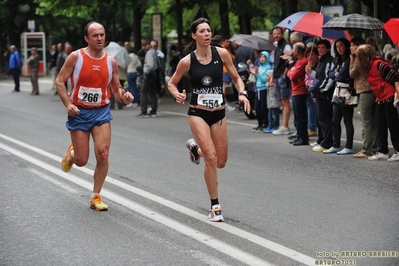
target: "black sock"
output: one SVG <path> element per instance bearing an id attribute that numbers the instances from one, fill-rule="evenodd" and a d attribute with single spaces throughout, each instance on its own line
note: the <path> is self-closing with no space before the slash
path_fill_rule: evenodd
<path id="1" fill-rule="evenodd" d="M 214 199 L 211 199 L 211 207 L 215 205 L 219 204 L 218 198 Z"/>
<path id="2" fill-rule="evenodd" d="M 197 146 L 196 146 L 192 148 L 191 151 L 196 158 L 200 157 L 198 153 L 198 151 L 199 147 Z"/>

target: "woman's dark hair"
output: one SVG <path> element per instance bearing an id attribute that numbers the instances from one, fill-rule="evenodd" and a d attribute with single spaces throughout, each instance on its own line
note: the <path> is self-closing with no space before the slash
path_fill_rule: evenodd
<path id="1" fill-rule="evenodd" d="M 227 39 L 224 36 L 220 35 L 216 35 L 212 37 L 211 41 L 211 45 L 216 46 L 217 46 L 221 47 L 222 43 Z"/>
<path id="2" fill-rule="evenodd" d="M 350 41 L 345 38 L 338 38 L 334 43 L 334 51 L 336 60 L 336 64 L 340 65 L 341 64 L 345 61 L 345 59 L 349 57 L 350 55 Z M 341 56 L 338 52 L 336 46 L 336 45 L 338 42 L 342 42 L 343 43 L 345 47 L 345 51 L 343 55 Z"/>
<path id="3" fill-rule="evenodd" d="M 356 38 L 352 38 L 351 43 L 356 44 L 354 45 L 359 46 L 363 44 L 366 44 L 366 42 L 363 38 L 359 37 L 354 37 Z"/>
<path id="4" fill-rule="evenodd" d="M 316 45 L 312 45 L 312 46 L 306 48 L 305 55 L 305 57 L 308 57 L 310 53 L 313 53 L 317 55 L 318 57 L 319 55 L 318 50 Z"/>
<path id="5" fill-rule="evenodd" d="M 366 44 L 368 44 L 372 46 L 377 51 L 379 51 L 379 49 L 376 39 L 372 36 L 370 36 L 366 38 Z"/>
<path id="6" fill-rule="evenodd" d="M 190 28 L 190 32 L 194 34 L 196 33 L 198 25 L 203 23 L 207 23 L 210 27 L 210 21 L 207 19 L 202 17 L 197 19 L 191 24 Z M 196 48 L 196 43 L 193 39 L 190 44 L 186 46 L 184 50 L 183 51 L 183 55 L 185 55 L 192 51 L 194 51 Z"/>

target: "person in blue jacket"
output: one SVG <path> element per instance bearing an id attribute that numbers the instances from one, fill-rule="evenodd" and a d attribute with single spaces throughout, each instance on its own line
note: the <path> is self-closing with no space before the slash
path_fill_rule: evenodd
<path id="1" fill-rule="evenodd" d="M 270 56 L 267 51 L 263 51 L 259 55 L 258 64 L 259 65 L 252 70 L 255 75 L 256 86 L 257 90 L 256 94 L 255 105 L 256 115 L 258 123 L 258 126 L 252 129 L 255 132 L 262 132 L 267 128 L 268 124 L 267 96 L 266 75 L 267 71 L 272 69 L 270 62 Z"/>
<path id="2" fill-rule="evenodd" d="M 22 64 L 22 60 L 20 54 L 17 50 L 16 46 L 15 45 L 11 45 L 10 48 L 10 57 L 9 62 L 10 74 L 12 75 L 14 82 L 15 86 L 13 92 L 19 92 L 20 90 L 20 72 Z"/>

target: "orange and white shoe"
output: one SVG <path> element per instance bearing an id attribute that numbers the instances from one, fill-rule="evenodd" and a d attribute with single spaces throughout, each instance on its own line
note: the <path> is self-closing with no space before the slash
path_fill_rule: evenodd
<path id="1" fill-rule="evenodd" d="M 67 154 L 63 157 L 61 163 L 61 167 L 64 172 L 69 172 L 71 169 L 73 165 L 73 161 L 71 156 L 71 152 L 73 149 L 72 143 L 68 148 Z"/>
<path id="2" fill-rule="evenodd" d="M 99 211 L 106 211 L 108 210 L 108 206 L 102 202 L 101 196 L 99 194 L 95 194 L 90 197 L 90 208 Z"/>

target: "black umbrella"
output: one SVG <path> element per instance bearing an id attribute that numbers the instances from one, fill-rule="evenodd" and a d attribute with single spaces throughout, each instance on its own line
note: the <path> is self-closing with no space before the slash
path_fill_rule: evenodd
<path id="1" fill-rule="evenodd" d="M 261 51 L 271 51 L 275 49 L 275 46 L 269 41 L 260 37 L 255 35 L 243 34 L 237 34 L 239 35 L 235 35 L 229 39 L 231 42 L 235 42 L 236 44 L 254 49 Z"/>

